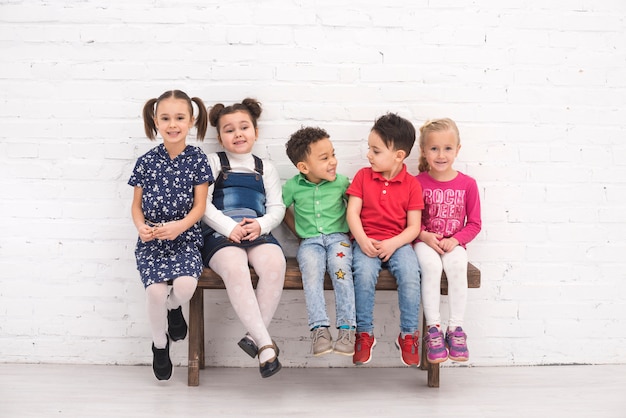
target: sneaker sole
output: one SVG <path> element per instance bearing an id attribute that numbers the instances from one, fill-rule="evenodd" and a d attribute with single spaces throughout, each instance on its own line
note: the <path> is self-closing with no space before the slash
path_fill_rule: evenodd
<path id="1" fill-rule="evenodd" d="M 449 356 L 449 354 L 447 348 L 445 350 L 445 357 L 440 357 L 432 358 L 432 359 L 429 357 L 428 350 L 426 347 L 428 343 L 426 341 L 424 344 L 424 348 L 422 348 L 426 350 L 426 359 L 428 363 L 433 364 L 439 364 L 444 362 L 448 360 Z"/>
<path id="2" fill-rule="evenodd" d="M 469 357 L 470 356 L 460 357 L 455 357 L 450 355 L 450 351 L 449 344 L 446 343 L 446 347 L 448 350 L 448 358 L 454 361 L 463 362 L 468 361 Z"/>
<path id="3" fill-rule="evenodd" d="M 419 362 L 414 364 L 409 364 L 405 362 L 402 356 L 402 351 L 400 346 L 398 343 L 397 339 L 396 338 L 395 345 L 396 347 L 399 351 L 400 355 L 400 359 L 403 364 L 408 367 L 419 367 L 420 363 Z"/>
<path id="4" fill-rule="evenodd" d="M 439 364 L 444 362 L 448 360 L 448 357 L 444 358 L 431 359 L 427 358 L 428 363 L 433 364 Z"/>
<path id="5" fill-rule="evenodd" d="M 314 356 L 316 357 L 324 355 L 332 352 L 333 350 L 332 348 L 328 348 L 330 349 L 320 352 L 314 352 L 313 355 Z"/>
<path id="6" fill-rule="evenodd" d="M 376 345 L 377 342 L 375 338 L 371 348 L 370 349 L 370 355 L 368 359 L 366 361 L 362 362 L 354 362 L 354 365 L 360 366 L 368 363 L 372 360 L 373 354 L 373 349 Z"/>
<path id="7" fill-rule="evenodd" d="M 353 356 L 355 352 L 354 350 L 351 352 L 347 352 L 335 350 L 333 348 L 333 353 L 346 356 Z"/>
<path id="8" fill-rule="evenodd" d="M 174 373 L 174 367 L 172 367 L 172 369 L 168 375 L 158 375 L 153 368 L 153 373 L 157 380 L 160 381 L 166 381 L 170 380 Z"/>

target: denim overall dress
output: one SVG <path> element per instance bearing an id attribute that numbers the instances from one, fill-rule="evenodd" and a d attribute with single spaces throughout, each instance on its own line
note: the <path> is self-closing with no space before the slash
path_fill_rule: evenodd
<path id="1" fill-rule="evenodd" d="M 264 216 L 266 211 L 265 205 L 266 199 L 263 178 L 263 164 L 261 159 L 253 155 L 255 163 L 255 173 L 237 173 L 231 172 L 230 163 L 225 152 L 217 152 L 221 165 L 221 171 L 215 182 L 212 204 L 224 214 L 239 222 L 244 218 L 255 218 Z M 234 242 L 214 230 L 202 222 L 202 232 L 204 239 L 204 245 L 202 249 L 202 257 L 204 265 L 208 266 L 210 259 L 218 250 L 227 246 L 236 246 L 242 248 L 247 248 L 257 245 L 268 243 L 280 245 L 271 233 L 262 235 L 252 241 L 245 240 L 240 243 Z"/>

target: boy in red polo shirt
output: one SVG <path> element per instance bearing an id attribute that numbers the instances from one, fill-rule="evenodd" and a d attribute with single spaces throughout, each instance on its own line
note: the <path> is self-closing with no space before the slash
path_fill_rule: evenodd
<path id="1" fill-rule="evenodd" d="M 409 121 L 395 114 L 389 113 L 376 120 L 368 138 L 369 149 L 367 156 L 371 166 L 358 171 L 347 191 L 349 196 L 347 219 L 353 238 L 353 270 L 357 328 L 353 363 L 358 366 L 371 361 L 372 349 L 377 342 L 373 334 L 373 314 L 375 298 L 375 288 L 379 272 L 383 266 L 387 267 L 397 281 L 400 313 L 400 333 L 395 344 L 400 350 L 402 362 L 408 366 L 418 366 L 420 361 L 418 352 L 419 338 L 418 326 L 420 302 L 420 267 L 415 253 L 411 245 L 421 231 L 421 211 L 424 207 L 420 183 L 407 170 L 404 161 L 409 155 L 416 138 L 415 128 Z"/>

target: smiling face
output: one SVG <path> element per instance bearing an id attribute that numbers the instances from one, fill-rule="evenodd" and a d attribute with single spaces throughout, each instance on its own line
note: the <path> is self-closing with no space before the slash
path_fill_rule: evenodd
<path id="1" fill-rule="evenodd" d="M 425 140 L 424 146 L 421 151 L 423 156 L 426 160 L 430 168 L 429 173 L 433 178 L 441 180 L 450 180 L 456 175 L 456 171 L 452 167 L 460 148 L 459 140 L 455 133 L 451 130 L 429 132 Z"/>
<path id="2" fill-rule="evenodd" d="M 327 137 L 310 144 L 310 152 L 305 160 L 298 163 L 297 167 L 306 177 L 311 182 L 317 184 L 324 180 L 333 182 L 336 178 L 336 173 L 337 161 L 332 143 Z"/>
<path id="3" fill-rule="evenodd" d="M 258 133 L 258 129 L 254 127 L 253 123 L 249 114 L 243 111 L 237 111 L 233 113 L 222 115 L 219 120 L 219 132 L 218 139 L 226 151 L 237 154 L 241 154 L 250 153 L 257 138 Z"/>
<path id="4" fill-rule="evenodd" d="M 154 120 L 157 129 L 159 133 L 163 138 L 166 147 L 176 146 L 180 146 L 184 147 L 187 134 L 193 125 L 194 121 L 189 105 L 185 100 L 173 98 L 168 98 L 160 101 L 156 109 Z"/>

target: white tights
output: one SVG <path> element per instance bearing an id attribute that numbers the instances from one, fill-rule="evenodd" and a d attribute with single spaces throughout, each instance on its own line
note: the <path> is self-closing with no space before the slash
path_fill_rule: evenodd
<path id="1" fill-rule="evenodd" d="M 172 290 L 169 291 L 167 282 L 156 283 L 149 285 L 146 289 L 147 308 L 149 321 L 151 328 L 153 342 L 156 348 L 165 348 L 167 344 L 167 337 L 166 333 L 167 321 L 167 311 L 170 309 L 175 309 L 190 300 L 193 295 L 197 285 L 197 279 L 190 276 L 182 276 L 173 280 Z"/>
<path id="2" fill-rule="evenodd" d="M 449 328 L 453 329 L 458 326 L 462 326 L 467 302 L 467 267 L 468 259 L 466 251 L 463 247 L 457 246 L 450 252 L 440 255 L 433 249 L 423 242 L 419 242 L 414 245 L 421 269 L 421 284 L 423 307 L 427 326 L 439 325 L 441 321 L 440 308 L 440 283 L 442 271 L 445 270 L 448 282 Z"/>
<path id="3" fill-rule="evenodd" d="M 221 249 L 209 260 L 209 267 L 219 275 L 224 282 L 231 303 L 240 320 L 249 334 L 259 347 L 272 344 L 272 340 L 267 330 L 279 303 L 283 288 L 286 265 L 285 259 L 281 248 L 274 244 L 262 244 L 246 249 L 230 246 Z M 253 288 L 248 265 L 252 266 L 259 277 L 256 294 Z M 268 349 L 259 354 L 259 361 L 264 362 L 274 357 L 275 351 Z"/>

